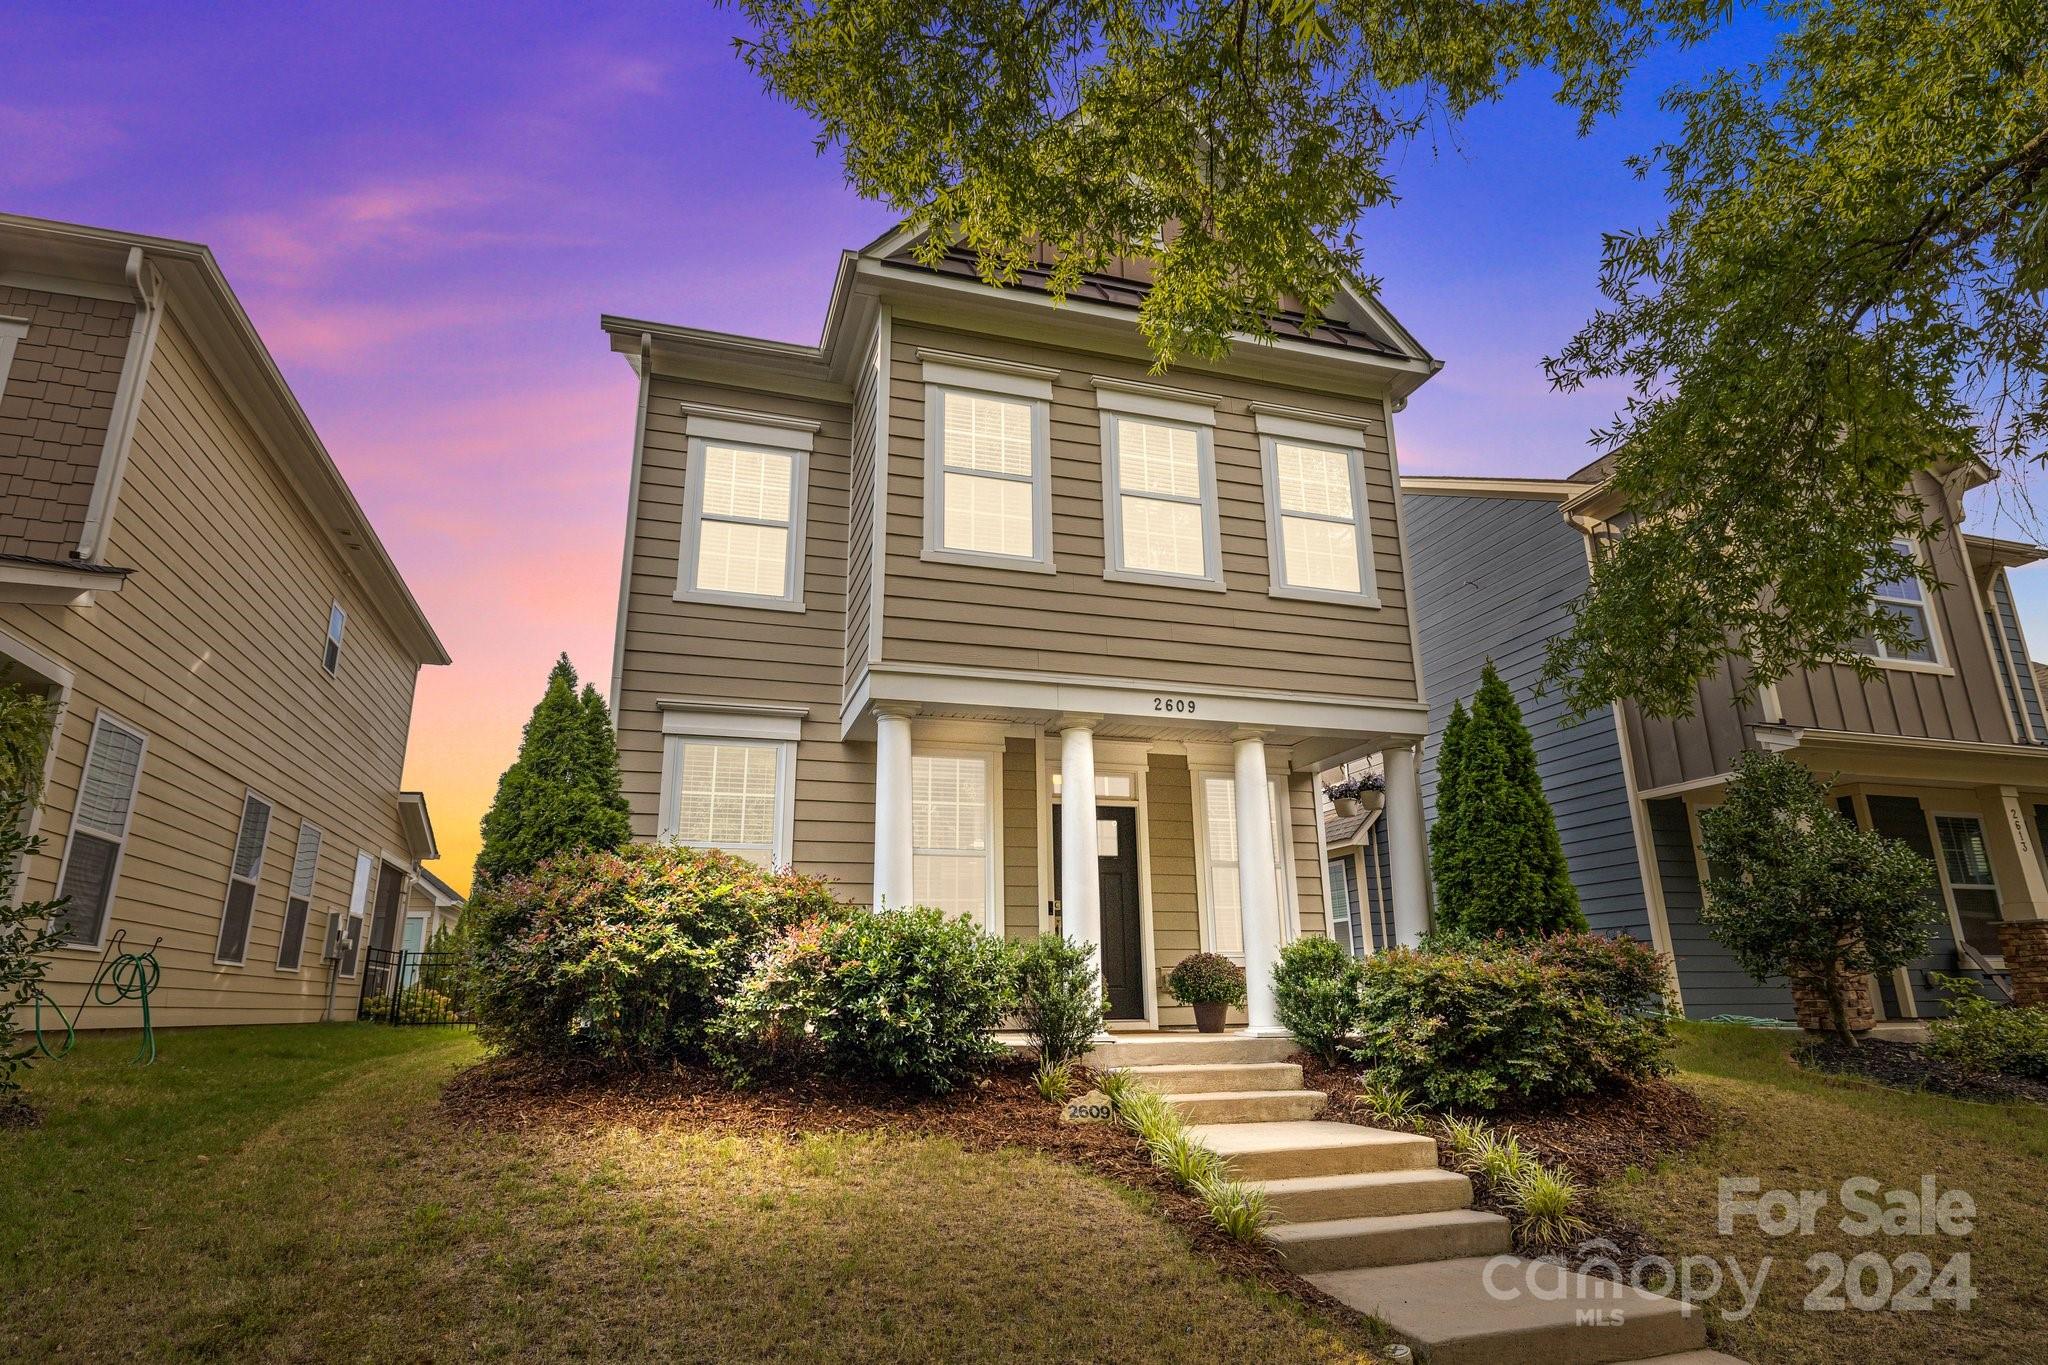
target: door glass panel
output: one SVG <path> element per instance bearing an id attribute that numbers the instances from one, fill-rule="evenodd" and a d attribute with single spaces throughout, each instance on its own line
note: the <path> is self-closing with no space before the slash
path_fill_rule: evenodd
<path id="1" fill-rule="evenodd" d="M 1098 846 L 1098 857 L 1113 858 L 1119 856 L 1118 839 L 1118 824 L 1114 819 L 1098 819 L 1097 824 Z"/>

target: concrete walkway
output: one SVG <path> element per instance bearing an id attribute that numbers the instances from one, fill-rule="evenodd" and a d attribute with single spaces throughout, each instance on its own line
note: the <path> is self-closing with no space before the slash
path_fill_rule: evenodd
<path id="1" fill-rule="evenodd" d="M 1234 1177 L 1264 1189 L 1276 1213 L 1266 1235 L 1290 1267 L 1335 1298 L 1385 1323 L 1423 1359 L 1443 1365 L 1569 1365 L 1654 1361 L 1656 1365 L 1740 1365 L 1734 1358 L 1708 1351 L 1701 1311 L 1675 1300 L 1512 1255 L 1509 1220 L 1473 1209 L 1469 1178 L 1438 1168 L 1435 1141 L 1420 1135 L 1319 1120 L 1327 1096 L 1305 1089 L 1292 1039 L 1252 1039 L 1240 1035 L 1142 1034 L 1098 1045 L 1087 1058 L 1092 1067 L 1125 1069 L 1183 1113 L 1197 1138 L 1225 1159 Z"/>

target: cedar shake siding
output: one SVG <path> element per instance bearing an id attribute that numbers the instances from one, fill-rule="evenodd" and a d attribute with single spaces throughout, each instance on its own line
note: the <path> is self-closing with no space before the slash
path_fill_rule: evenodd
<path id="1" fill-rule="evenodd" d="M 1570 625 L 1570 606 L 1586 589 L 1588 573 L 1585 539 L 1559 512 L 1559 499 L 1410 492 L 1404 495 L 1416 589 L 1416 625 L 1430 691 L 1431 733 L 1423 754 L 1423 789 L 1427 813 L 1434 821 L 1437 748 L 1452 706 L 1461 697 L 1469 703 L 1489 658 L 1518 699 L 1535 743 L 1541 780 L 1555 816 L 1581 906 L 1595 930 L 1651 938 L 1617 727 L 1610 709 L 1571 723 L 1558 692 L 1537 693 L 1549 640 Z"/>
<path id="2" fill-rule="evenodd" d="M 0 284 L 0 325 L 9 319 L 27 322 L 6 374 L 0 376 L 0 553 L 64 561 L 79 544 L 107 436 L 135 312 L 134 304 Z"/>

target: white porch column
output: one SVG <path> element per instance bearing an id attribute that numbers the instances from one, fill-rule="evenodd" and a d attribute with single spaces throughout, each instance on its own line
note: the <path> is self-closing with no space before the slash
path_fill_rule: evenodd
<path id="1" fill-rule="evenodd" d="M 1098 972 L 1102 945 L 1096 803 L 1092 721 L 1070 723 L 1061 730 L 1061 848 L 1060 875 L 1062 934 L 1071 941 L 1095 948 Z"/>
<path id="2" fill-rule="evenodd" d="M 1387 819 L 1389 823 L 1391 899 L 1395 933 L 1401 946 L 1414 946 L 1429 927 L 1427 839 L 1419 777 L 1418 753 L 1414 747 L 1388 747 L 1383 753 Z"/>
<path id="3" fill-rule="evenodd" d="M 1270 790 L 1264 740 L 1260 734 L 1248 734 L 1234 740 L 1234 795 L 1248 1025 L 1249 1034 L 1270 1036 L 1284 1033 L 1279 1021 L 1272 977 L 1279 950 L 1279 889 L 1272 871 L 1275 865 Z"/>
<path id="4" fill-rule="evenodd" d="M 913 904 L 912 781 L 911 721 L 906 713 L 887 711 L 876 714 L 874 900 L 875 908 L 907 908 Z"/>

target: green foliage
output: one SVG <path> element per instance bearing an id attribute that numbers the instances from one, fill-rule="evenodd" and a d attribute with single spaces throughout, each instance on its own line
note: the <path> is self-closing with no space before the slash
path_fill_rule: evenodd
<path id="1" fill-rule="evenodd" d="M 1386 1086 L 1369 1079 L 1361 1083 L 1359 1097 L 1364 1110 L 1376 1126 L 1403 1131 L 1420 1130 L 1422 1116 L 1409 1090 Z"/>
<path id="2" fill-rule="evenodd" d="M 1181 959 L 1167 976 L 1167 987 L 1174 998 L 1184 1004 L 1221 1004 L 1242 1007 L 1246 998 L 1245 975 L 1242 967 L 1221 955 L 1198 951 Z"/>
<path id="3" fill-rule="evenodd" d="M 1564 1173 L 1533 1162 L 1530 1169 L 1508 1187 L 1509 1200 L 1515 1211 L 1515 1231 L 1518 1242 L 1527 1249 L 1567 1247 L 1583 1238 L 1591 1231 L 1588 1221 L 1576 1212 L 1582 1193 L 1577 1183 Z"/>
<path id="4" fill-rule="evenodd" d="M 1196 1192 L 1205 1199 L 1212 1223 L 1238 1243 L 1254 1244 L 1273 1216 L 1269 1197 L 1263 1189 L 1237 1181 L 1216 1178 L 1199 1186 Z"/>
<path id="5" fill-rule="evenodd" d="M 839 148 L 849 184 L 936 235 L 928 255 L 959 241 L 988 281 L 1008 285 L 1039 258 L 1049 262 L 1056 296 L 1120 257 L 1157 256 L 1154 281 L 1138 320 L 1163 366 L 1183 354 L 1220 361 L 1235 335 L 1271 336 L 1276 315 L 1297 307 L 1323 311 L 1363 264 L 1354 226 L 1363 210 L 1393 201 L 1389 162 L 1530 70 L 1555 74 L 1559 98 L 1587 117 L 1614 106 L 1628 70 L 1664 8 L 1714 10 L 1710 5 L 1656 6 L 1645 0 L 1505 0 L 1478 9 L 1450 0 L 1385 7 L 1277 2 L 1183 7 L 1146 0 L 962 0 L 942 6 L 919 0 L 735 0 L 754 31 L 738 51 L 773 92 L 820 123 L 819 145 Z"/>
<path id="6" fill-rule="evenodd" d="M 1193 1190 L 1224 1179 L 1224 1163 L 1219 1155 L 1191 1136 L 1184 1127 L 1179 1127 L 1157 1140 L 1147 1143 L 1153 1160 L 1179 1184 Z"/>
<path id="7" fill-rule="evenodd" d="M 1904 844 L 1858 828 L 1827 803 L 1828 786 L 1786 755 L 1750 751 L 1739 758 L 1723 805 L 1701 813 L 1702 842 L 1709 870 L 1701 921 L 1753 978 L 1784 977 L 1814 986 L 1828 997 L 1838 1035 L 1853 1044 L 1841 988 L 1844 978 L 1893 969 L 1923 955 L 1940 915 L 1933 902 L 1934 870 L 1927 860 Z"/>
<path id="8" fill-rule="evenodd" d="M 1453 1163 L 1458 1169 L 1469 1171 L 1479 1149 L 1491 1136 L 1491 1130 L 1483 1120 L 1475 1118 L 1462 1118 L 1451 1116 L 1442 1120 L 1444 1136 L 1450 1146 Z"/>
<path id="9" fill-rule="evenodd" d="M 39 798 L 45 757 L 56 709 L 49 699 L 11 684 L 0 684 L 0 1112 L 22 1105 L 19 1075 L 33 1062 L 35 1043 L 23 1040 L 19 1024 L 27 1018 L 49 964 L 45 955 L 62 941 L 46 927 L 64 902 L 15 901 L 14 893 L 27 858 L 40 848 L 41 839 L 30 839 L 25 832 L 27 817 Z"/>
<path id="10" fill-rule="evenodd" d="M 1077 943 L 1055 934 L 1043 934 L 1016 950 L 1015 963 L 1019 1014 L 1027 1032 L 1033 1036 L 1041 1059 L 1052 1063 L 1081 1058 L 1103 1023 L 1104 1000 L 1100 979 L 1094 965 L 1094 946 Z"/>
<path id="11" fill-rule="evenodd" d="M 797 925 L 770 946 L 711 1029 L 713 1059 L 736 1080 L 745 1081 L 774 1066 L 812 1058 L 842 1075 L 895 1083 L 932 1093 L 946 1093 L 981 1073 L 1003 1051 L 992 1035 L 1015 1000 L 1012 962 L 1007 944 L 963 920 L 921 907 L 898 911 L 857 911 Z"/>
<path id="12" fill-rule="evenodd" d="M 1226 1234 L 1241 1242 L 1254 1241 L 1273 1214 L 1264 1191 L 1229 1179 L 1223 1158 L 1193 1137 L 1179 1113 L 1157 1093 L 1143 1086 L 1127 1071 L 1111 1071 L 1096 1079 L 1118 1121 L 1140 1138 L 1152 1160 L 1206 1204 L 1210 1218 Z"/>
<path id="13" fill-rule="evenodd" d="M 1651 977 L 1634 959 L 1652 956 L 1635 944 L 1616 949 L 1615 969 L 1584 964 L 1585 951 L 1574 939 L 1559 957 L 1545 957 L 1543 943 L 1492 942 L 1461 951 L 1387 950 L 1364 961 L 1359 1056 L 1370 1064 L 1369 1078 L 1375 1085 L 1412 1091 L 1426 1107 L 1489 1110 L 1509 1104 L 1548 1105 L 1616 1083 L 1668 1071 L 1669 1033 L 1659 998 L 1653 991 L 1630 1001 L 1626 981 Z"/>
<path id="14" fill-rule="evenodd" d="M 702 1046 L 707 1025 L 748 972 L 753 958 L 771 938 L 793 924 L 839 911 L 824 882 L 795 874 L 771 872 L 741 858 L 715 851 L 630 845 L 613 852 L 588 851 L 556 857 L 526 876 L 478 887 L 464 916 L 477 920 L 475 1011 L 481 1037 L 499 1050 L 539 1056 L 582 1059 L 608 1066 L 646 1066 L 693 1054 Z"/>
<path id="15" fill-rule="evenodd" d="M 1971 1075 L 2004 1075 L 2048 1082 L 2048 1007 L 1999 1005 L 1983 997 L 1969 978 L 1938 975 L 1933 980 L 1942 988 L 1950 1016 L 1929 1021 L 1928 1054 L 1949 1069 Z"/>
<path id="16" fill-rule="evenodd" d="M 455 1001 L 447 994 L 424 984 L 416 984 L 400 992 L 395 1019 L 391 997 L 387 994 L 372 995 L 363 1001 L 361 1012 L 364 1018 L 406 1025 L 451 1024 L 458 1022 L 460 1018 Z"/>
<path id="17" fill-rule="evenodd" d="M 1034 1071 L 1034 1084 L 1041 1097 L 1051 1103 L 1058 1104 L 1067 1100 L 1072 1094 L 1075 1082 L 1075 1064 L 1070 1060 L 1049 1061 L 1041 1060 Z"/>
<path id="18" fill-rule="evenodd" d="M 1437 818 L 1430 832 L 1432 875 L 1436 893 L 1435 919 L 1440 929 L 1476 935 L 1536 935 L 1586 928 L 1551 809 L 1542 788 L 1533 741 L 1513 693 L 1488 661 L 1469 716 L 1456 704 L 1439 750 Z"/>
<path id="19" fill-rule="evenodd" d="M 475 867 L 478 887 L 525 875 L 556 854 L 589 849 L 616 850 L 630 838 L 630 819 L 621 786 L 615 741 L 605 703 L 591 686 L 578 695 L 576 674 L 565 653 L 554 666 L 545 691 L 525 729 L 517 759 L 502 775 L 494 800 L 483 821 L 483 845 Z"/>
<path id="20" fill-rule="evenodd" d="M 1683 715 L 1731 650 L 1752 665 L 1735 674 L 1741 694 L 1798 669 L 1850 655 L 1864 636 L 1907 644 L 1903 623 L 1874 600 L 1876 583 L 1917 577 L 1932 588 L 1935 574 L 1892 546 L 1928 534 L 1917 507 L 1898 496 L 1916 477 L 1986 458 L 2030 469 L 2048 449 L 2048 314 L 2041 291 L 2048 280 L 2048 25 L 2038 4 L 1972 0 L 1930 6 L 1913 0 L 1798 0 L 1780 7 L 1775 44 L 1754 64 L 1711 72 L 1663 101 L 1681 120 L 1679 135 L 1633 163 L 1644 176 L 1662 178 L 1668 215 L 1654 230 L 1609 235 L 1601 277 L 1608 303 L 1546 368 L 1564 390 L 1622 379 L 1633 388 L 1623 413 L 1600 436 L 1633 519 L 1600 558 L 1589 595 L 1549 664 L 1580 711 L 1632 696 L 1654 714 Z"/>
<path id="21" fill-rule="evenodd" d="M 1274 969 L 1274 986 L 1280 1021 L 1306 1050 L 1329 1066 L 1338 1064 L 1342 1048 L 1357 1025 L 1363 968 L 1342 946 L 1329 938 L 1303 937 L 1283 946 Z"/>
<path id="22" fill-rule="evenodd" d="M 1540 1168 L 1539 1163 L 1521 1149 L 1517 1138 L 1510 1134 L 1504 1137 L 1494 1130 L 1482 1129 L 1465 1161 L 1464 1169 L 1491 1191 L 1510 1191 L 1524 1182 Z"/>

